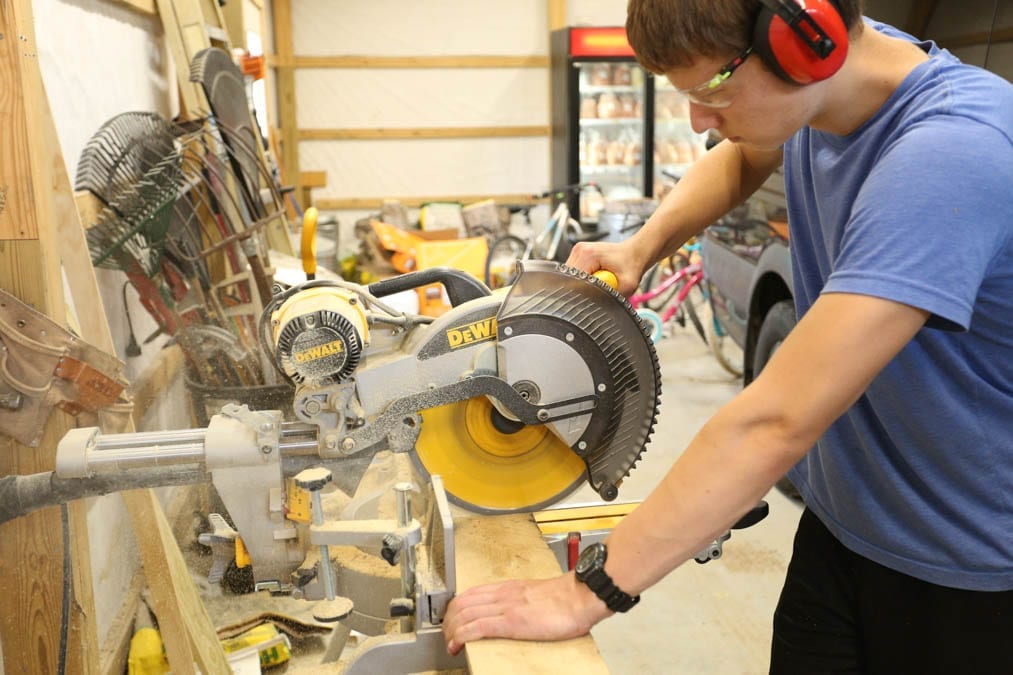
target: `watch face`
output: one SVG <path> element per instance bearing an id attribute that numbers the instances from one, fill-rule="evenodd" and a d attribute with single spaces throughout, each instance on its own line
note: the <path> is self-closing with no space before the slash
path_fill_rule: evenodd
<path id="1" fill-rule="evenodd" d="M 605 554 L 605 545 L 598 543 L 584 549 L 581 553 L 575 566 L 575 571 L 577 575 L 583 575 L 591 570 L 604 564 Z"/>

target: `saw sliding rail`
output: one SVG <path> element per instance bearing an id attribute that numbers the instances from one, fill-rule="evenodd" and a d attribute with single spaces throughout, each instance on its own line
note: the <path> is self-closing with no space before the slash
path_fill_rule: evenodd
<path id="1" fill-rule="evenodd" d="M 131 489 L 192 484 L 211 481 L 206 458 L 207 428 L 123 434 L 101 434 L 97 428 L 82 428 L 70 431 L 58 445 L 56 470 L 24 476 L 11 475 L 0 478 L 0 524 L 39 509 L 78 499 Z M 319 454 L 318 431 L 314 425 L 295 422 L 280 423 L 278 443 L 283 475 L 294 476 L 307 467 L 327 462 Z"/>

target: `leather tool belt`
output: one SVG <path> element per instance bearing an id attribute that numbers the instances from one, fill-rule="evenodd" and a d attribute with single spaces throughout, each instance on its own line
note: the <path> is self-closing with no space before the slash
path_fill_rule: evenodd
<path id="1" fill-rule="evenodd" d="M 43 433 L 47 419 L 53 407 L 57 406 L 72 415 L 112 408 L 123 409 L 121 396 L 127 383 L 122 377 L 123 363 L 116 358 L 83 341 L 49 318 L 0 288 L 0 432 L 25 445 L 36 446 Z"/>

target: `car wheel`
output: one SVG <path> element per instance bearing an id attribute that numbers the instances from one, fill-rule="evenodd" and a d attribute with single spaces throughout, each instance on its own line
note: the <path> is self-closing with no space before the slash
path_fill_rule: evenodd
<path id="1" fill-rule="evenodd" d="M 793 301 L 785 300 L 774 304 L 765 316 L 758 335 L 753 365 L 754 380 L 759 374 L 796 324 L 796 316 Z M 785 475 L 776 484 L 777 489 L 789 498 L 801 501 L 801 494 Z"/>
<path id="2" fill-rule="evenodd" d="M 773 305 L 764 317 L 758 336 L 754 356 L 754 365 L 753 370 L 755 379 L 766 365 L 774 353 L 797 323 L 793 301 L 789 300 L 784 300 Z"/>

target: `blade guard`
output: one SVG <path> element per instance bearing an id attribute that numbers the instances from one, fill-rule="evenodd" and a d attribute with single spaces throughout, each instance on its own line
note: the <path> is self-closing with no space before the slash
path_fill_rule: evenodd
<path id="1" fill-rule="evenodd" d="M 570 267 L 547 261 L 522 261 L 520 275 L 510 290 L 497 317 L 498 340 L 502 343 L 526 334 L 560 334 L 582 356 L 593 377 L 598 398 L 590 421 L 582 436 L 570 447 L 585 461 L 588 483 L 606 501 L 617 498 L 619 484 L 635 465 L 649 440 L 656 421 L 661 388 L 660 369 L 656 352 L 642 322 L 626 299 L 602 280 Z"/>

